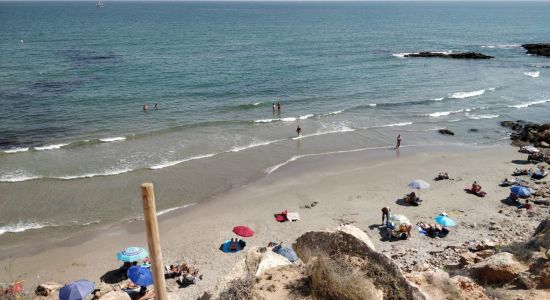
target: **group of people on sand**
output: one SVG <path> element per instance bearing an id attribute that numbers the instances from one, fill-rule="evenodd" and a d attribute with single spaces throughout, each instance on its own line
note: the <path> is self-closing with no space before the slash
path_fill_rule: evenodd
<path id="1" fill-rule="evenodd" d="M 199 274 L 199 269 L 190 266 L 185 262 L 183 262 L 179 265 L 175 265 L 165 266 L 165 278 L 177 278 L 178 283 L 183 285 L 184 284 L 195 284 L 198 280 L 202 280 L 203 276 L 202 274 Z"/>
<path id="2" fill-rule="evenodd" d="M 390 240 L 393 238 L 402 239 L 409 239 L 411 236 L 412 224 L 400 224 L 397 226 L 393 223 L 391 219 L 392 213 L 390 207 L 382 207 L 382 225 L 385 225 L 387 238 Z"/>

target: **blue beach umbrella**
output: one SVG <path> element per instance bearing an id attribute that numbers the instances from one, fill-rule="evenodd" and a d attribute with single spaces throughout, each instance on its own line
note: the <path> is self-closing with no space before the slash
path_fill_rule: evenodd
<path id="1" fill-rule="evenodd" d="M 274 252 L 286 258 L 291 262 L 298 260 L 297 253 L 296 255 L 295 251 L 290 248 L 281 246 L 282 245 L 279 245 L 273 248 L 273 252 Z"/>
<path id="2" fill-rule="evenodd" d="M 153 280 L 151 271 L 147 268 L 146 268 L 139 266 L 133 266 L 128 269 L 127 274 L 128 278 L 134 283 L 137 285 L 146 287 L 152 284 Z"/>
<path id="3" fill-rule="evenodd" d="M 532 194 L 531 193 L 530 189 L 524 186 L 516 186 L 518 185 L 511 187 L 511 192 L 519 196 L 520 197 L 528 197 Z"/>
<path id="4" fill-rule="evenodd" d="M 117 252 L 116 257 L 117 259 L 126 262 L 133 262 L 137 261 L 142 260 L 149 256 L 147 250 L 141 247 L 129 247 L 118 253 Z"/>
<path id="5" fill-rule="evenodd" d="M 90 281 L 82 279 L 83 280 L 78 280 L 67 284 L 59 290 L 59 300 L 80 300 L 93 292 L 95 288 L 95 284 Z"/>
<path id="6" fill-rule="evenodd" d="M 444 214 L 441 214 L 436 217 L 435 218 L 434 220 L 439 224 L 446 227 L 451 227 L 456 226 L 456 222 Z"/>

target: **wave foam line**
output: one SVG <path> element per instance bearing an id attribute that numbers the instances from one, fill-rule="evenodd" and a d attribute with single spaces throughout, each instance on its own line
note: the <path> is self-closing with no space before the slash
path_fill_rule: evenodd
<path id="1" fill-rule="evenodd" d="M 411 125 L 414 123 L 410 122 L 404 122 L 400 123 L 396 123 L 379 126 L 382 127 L 387 127 L 404 126 Z"/>
<path id="2" fill-rule="evenodd" d="M 469 114 L 467 113 L 465 114 L 467 118 L 477 120 L 482 119 L 486 119 L 497 118 L 501 115 L 495 114 L 489 114 L 479 115 Z"/>
<path id="3" fill-rule="evenodd" d="M 4 234 L 5 233 L 16 233 L 23 232 L 29 230 L 38 229 L 43 228 L 49 226 L 43 224 L 32 222 L 26 223 L 22 222 L 18 222 L 20 223 L 8 225 L 0 227 L 0 235 Z"/>
<path id="4" fill-rule="evenodd" d="M 508 105 L 508 107 L 518 108 L 525 108 L 530 106 L 544 103 L 549 102 L 550 102 L 550 99 L 547 99 L 543 100 L 529 102 L 526 102 L 515 105 Z"/>
<path id="5" fill-rule="evenodd" d="M 508 49 L 519 48 L 522 46 L 519 44 L 496 44 L 494 45 L 482 45 L 481 48 L 485 48 L 494 49 L 494 48 L 501 49 Z"/>
<path id="6" fill-rule="evenodd" d="M 540 76 L 540 72 L 538 71 L 534 71 L 532 72 L 524 72 L 523 74 L 530 77 L 535 78 L 539 77 Z"/>
<path id="7" fill-rule="evenodd" d="M 246 146 L 236 146 L 227 151 L 228 152 L 237 152 L 248 149 L 258 147 L 267 145 L 282 141 L 284 141 L 284 139 L 280 139 L 280 140 L 267 141 L 263 142 L 259 142 L 250 144 Z"/>
<path id="8" fill-rule="evenodd" d="M 61 144 L 55 144 L 42 146 L 34 147 L 34 150 L 40 151 L 49 150 L 59 149 L 70 144 L 66 143 L 63 143 Z"/>
<path id="9" fill-rule="evenodd" d="M 310 137 L 323 135 L 337 133 L 352 132 L 357 130 L 355 129 L 344 126 L 343 128 L 338 130 L 324 131 L 319 131 L 315 133 L 303 135 L 297 137 L 291 138 L 294 140 L 296 140 Z"/>
<path id="10" fill-rule="evenodd" d="M 52 177 L 56 179 L 69 180 L 75 179 L 90 178 L 100 176 L 108 176 L 121 174 L 133 171 L 133 169 L 125 168 L 127 169 L 116 169 L 110 170 L 100 173 L 91 173 L 79 175 L 66 176 Z"/>
<path id="11" fill-rule="evenodd" d="M 123 137 L 118 137 L 102 138 L 98 140 L 101 142 L 106 142 L 104 143 L 112 142 L 125 141 L 126 139 L 126 137 L 122 136 Z"/>
<path id="12" fill-rule="evenodd" d="M 436 112 L 424 115 L 430 117 L 437 118 L 443 116 L 447 116 L 453 114 L 461 113 L 465 112 L 469 112 L 472 110 L 470 109 L 462 109 L 460 110 L 452 111 Z"/>
<path id="13" fill-rule="evenodd" d="M 0 182 L 19 182 L 37 179 L 44 178 L 41 176 L 29 175 L 25 175 L 16 174 L 12 175 L 5 175 L 0 177 Z"/>
<path id="14" fill-rule="evenodd" d="M 449 94 L 449 98 L 458 99 L 462 99 L 479 96 L 484 94 L 486 90 L 484 89 L 475 91 L 467 92 L 458 92 Z"/>
<path id="15" fill-rule="evenodd" d="M 5 153 L 9 153 L 7 154 L 14 153 L 25 152 L 29 151 L 29 147 L 16 147 L 18 148 L 13 148 L 6 150 L 2 151 Z"/>
<path id="16" fill-rule="evenodd" d="M 197 203 L 192 203 L 188 204 L 181 206 L 171 208 L 159 211 L 159 212 L 155 215 L 160 216 L 164 214 L 168 213 L 175 210 L 182 209 L 195 205 Z"/>
<path id="17" fill-rule="evenodd" d="M 266 175 L 268 175 L 272 173 L 278 169 L 292 162 L 305 157 L 309 157 L 329 155 L 348 153 L 358 152 L 363 151 L 370 150 L 385 149 L 392 148 L 395 146 L 383 146 L 379 147 L 371 147 L 361 148 L 348 150 L 330 151 L 332 152 L 317 153 L 301 155 L 294 156 L 292 157 L 288 160 L 282 163 L 276 165 L 269 168 L 265 171 Z M 410 147 L 414 145 L 412 145 L 407 145 L 407 147 Z M 406 146 L 401 146 L 404 147 Z"/>
<path id="18" fill-rule="evenodd" d="M 154 165 L 149 167 L 149 169 L 154 170 L 160 169 L 176 165 L 185 162 L 200 159 L 211 157 L 216 155 L 220 153 L 209 153 L 211 154 L 200 155 L 191 157 L 181 160 L 165 162 L 160 164 Z"/>

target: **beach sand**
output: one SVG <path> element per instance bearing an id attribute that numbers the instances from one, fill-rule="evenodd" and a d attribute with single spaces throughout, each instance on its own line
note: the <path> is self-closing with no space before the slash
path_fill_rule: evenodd
<path id="1" fill-rule="evenodd" d="M 167 280 L 173 299 L 195 299 L 205 291 L 220 286 L 238 272 L 238 262 L 244 259 L 246 250 L 232 254 L 222 253 L 218 248 L 224 240 L 234 237 L 230 229 L 237 225 L 247 225 L 256 231 L 255 237 L 246 239 L 248 246 L 262 246 L 273 240 L 289 244 L 306 231 L 329 228 L 344 223 L 351 223 L 367 232 L 378 249 L 396 252 L 413 248 L 418 249 L 420 258 L 423 252 L 474 239 L 479 240 L 491 237 L 488 222 L 518 222 L 531 229 L 538 224 L 537 220 L 498 213 L 499 209 L 508 207 L 500 202 L 507 197 L 509 189 L 497 186 L 500 181 L 518 167 L 517 161 L 526 158 L 514 148 L 506 146 L 488 148 L 424 149 L 402 148 L 399 154 L 389 150 L 367 151 L 306 157 L 297 160 L 250 184 L 233 189 L 202 203 L 164 214 L 159 218 L 164 264 L 186 261 L 200 269 L 205 278 L 197 284 L 181 289 L 171 280 Z M 0 261 L 0 282 L 18 278 L 26 279 L 25 286 L 32 291 L 39 282 L 52 281 L 62 282 L 85 278 L 98 282 L 103 274 L 120 266 L 115 257 L 116 252 L 128 246 L 146 246 L 143 222 L 136 221 L 80 233 L 63 241 L 42 242 L 42 247 L 16 248 L 3 253 L 3 257 L 11 256 Z M 459 224 L 446 239 L 432 240 L 414 232 L 410 240 L 389 242 L 383 241 L 378 226 L 381 221 L 380 208 L 390 206 L 394 214 L 404 214 L 414 223 L 421 221 L 429 222 L 442 211 L 448 212 Z M 412 179 L 422 179 L 431 183 L 431 188 L 420 193 L 423 203 L 418 207 L 403 206 L 397 200 L 410 190 L 406 186 Z M 276 223 L 272 214 L 285 210 L 299 212 L 302 220 L 297 222 Z M 488 197 L 480 198 L 467 194 L 462 190 L 475 180 L 488 192 Z M 432 180 L 441 171 L 447 171 L 454 180 L 436 182 Z M 304 208 L 315 201 L 319 202 L 314 208 Z"/>

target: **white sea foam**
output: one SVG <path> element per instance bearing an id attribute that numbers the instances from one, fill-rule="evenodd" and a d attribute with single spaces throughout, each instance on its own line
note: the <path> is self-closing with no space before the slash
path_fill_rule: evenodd
<path id="1" fill-rule="evenodd" d="M 406 58 L 406 55 L 415 54 L 419 54 L 419 52 L 404 52 L 402 53 L 393 53 L 392 56 L 400 58 Z M 431 53 L 446 54 L 450 54 L 453 52 L 451 51 L 430 51 Z"/>
<path id="2" fill-rule="evenodd" d="M 42 178 L 41 176 L 25 175 L 5 175 L 0 177 L 0 182 L 18 182 L 36 179 Z"/>
<path id="3" fill-rule="evenodd" d="M 65 176 L 53 177 L 57 179 L 68 180 L 86 178 L 90 178 L 100 176 L 105 176 L 116 175 L 126 173 L 134 170 L 129 168 L 125 168 L 123 169 L 111 169 L 104 172 L 98 173 L 90 173 L 79 175 L 73 175 Z"/>
<path id="4" fill-rule="evenodd" d="M 25 152 L 29 151 L 29 147 L 21 147 L 17 148 L 12 148 L 4 151 L 4 153 L 14 153 Z"/>
<path id="5" fill-rule="evenodd" d="M 279 120 L 277 119 L 259 119 L 261 120 L 256 120 L 253 122 L 258 123 L 268 123 Z"/>
<path id="6" fill-rule="evenodd" d="M 382 127 L 387 127 L 404 126 L 411 125 L 414 123 L 410 122 L 402 122 L 400 123 L 395 123 L 379 126 Z"/>
<path id="7" fill-rule="evenodd" d="M 99 139 L 99 141 L 104 142 L 115 142 L 122 141 L 126 140 L 126 137 L 111 137 L 109 138 L 105 138 Z"/>
<path id="8" fill-rule="evenodd" d="M 151 166 L 150 165 L 149 169 L 154 170 L 160 169 L 176 165 L 185 162 L 200 159 L 211 157 L 216 155 L 220 153 L 210 153 L 212 154 L 207 154 L 195 156 L 180 160 L 174 161 L 170 161 Z"/>
<path id="9" fill-rule="evenodd" d="M 243 150 L 267 145 L 278 142 L 283 141 L 283 139 L 279 140 L 278 140 L 259 142 L 253 143 L 249 145 L 245 146 L 236 146 L 230 149 L 228 152 L 238 152 Z"/>
<path id="10" fill-rule="evenodd" d="M 466 113 L 465 115 L 470 119 L 478 120 L 481 119 L 486 119 L 497 118 L 500 116 L 497 114 L 486 114 L 480 115 L 470 114 Z"/>
<path id="11" fill-rule="evenodd" d="M 279 120 L 285 122 L 290 122 L 295 121 L 298 119 L 295 117 L 288 117 L 284 118 L 280 118 Z"/>
<path id="12" fill-rule="evenodd" d="M 518 48 L 522 46 L 519 44 L 495 44 L 493 45 L 484 45 L 480 46 L 483 48 L 487 48 L 494 49 L 494 48 L 501 49 L 509 49 Z"/>
<path id="13" fill-rule="evenodd" d="M 310 137 L 323 135 L 337 133 L 351 132 L 355 131 L 355 129 L 347 127 L 348 126 L 343 126 L 342 128 L 334 130 L 324 131 L 318 131 L 314 133 L 302 135 L 297 137 L 291 138 L 294 140 L 306 138 Z"/>
<path id="14" fill-rule="evenodd" d="M 452 111 L 436 112 L 425 115 L 430 117 L 437 118 L 443 116 L 448 116 L 448 115 L 472 111 L 469 109 L 462 109 L 460 110 Z"/>
<path id="15" fill-rule="evenodd" d="M 181 206 L 171 208 L 159 211 L 158 213 L 157 211 L 157 216 L 159 216 L 167 213 L 178 209 L 185 208 L 195 205 L 197 203 L 192 203 L 188 204 Z"/>
<path id="16" fill-rule="evenodd" d="M 309 154 L 294 156 L 289 159 L 286 161 L 266 169 L 265 173 L 268 175 L 272 173 L 278 169 L 292 162 L 305 157 L 321 156 L 328 155 L 348 153 L 358 152 L 368 150 L 382 149 L 386 149 L 394 146 L 384 146 L 380 147 L 370 147 L 362 148 L 347 150 L 334 151 L 321 153 L 317 153 Z M 409 147 L 413 145 L 408 145 Z M 407 146 L 403 146 L 401 147 L 405 147 Z"/>
<path id="17" fill-rule="evenodd" d="M 49 150 L 60 149 L 62 147 L 69 145 L 68 143 L 63 143 L 65 144 L 55 144 L 42 146 L 34 147 L 34 150 L 40 151 Z"/>
<path id="18" fill-rule="evenodd" d="M 434 101 L 440 101 L 444 100 L 445 97 L 439 97 L 441 98 L 437 98 L 431 99 Z"/>
<path id="19" fill-rule="evenodd" d="M 458 92 L 449 94 L 450 99 L 451 98 L 458 99 L 462 99 L 472 97 L 479 96 L 485 93 L 486 90 L 484 89 L 475 91 L 467 92 Z"/>
<path id="20" fill-rule="evenodd" d="M 306 114 L 308 115 L 300 116 L 299 119 L 302 120 L 307 119 L 312 117 L 315 115 L 311 114 Z"/>
<path id="21" fill-rule="evenodd" d="M 257 106 L 261 104 L 261 102 L 257 102 L 252 104 L 254 105 L 252 106 Z"/>
<path id="22" fill-rule="evenodd" d="M 406 54 L 407 55 L 412 53 L 393 53 L 392 56 L 400 58 L 405 58 Z"/>
<path id="23" fill-rule="evenodd" d="M 524 72 L 523 74 L 530 77 L 536 78 L 540 76 L 540 72 L 538 71 L 535 71 L 531 72 Z"/>
<path id="24" fill-rule="evenodd" d="M 46 225 L 45 225 L 33 222 L 27 222 L 29 223 L 22 222 L 20 222 L 16 224 L 12 224 L 0 227 L 0 235 L 4 234 L 5 233 L 16 233 L 23 232 L 29 230 L 35 229 L 39 229 L 48 226 Z"/>
<path id="25" fill-rule="evenodd" d="M 375 103 L 371 103 L 373 104 L 369 104 L 367 105 L 371 107 L 375 107 L 378 105 Z"/>
<path id="26" fill-rule="evenodd" d="M 529 107 L 530 106 L 544 103 L 549 102 L 550 102 L 550 99 L 547 99 L 543 100 L 529 102 L 526 102 L 515 105 L 510 105 L 507 107 L 519 108 L 517 109 Z"/>

